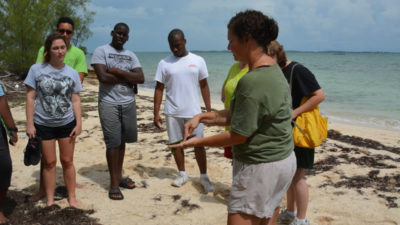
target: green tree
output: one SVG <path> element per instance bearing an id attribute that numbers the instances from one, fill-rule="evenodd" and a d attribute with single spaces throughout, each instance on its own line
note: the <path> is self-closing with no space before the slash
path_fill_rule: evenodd
<path id="1" fill-rule="evenodd" d="M 43 44 L 46 36 L 55 30 L 58 18 L 62 16 L 69 16 L 75 21 L 75 34 L 72 43 L 77 45 L 90 37 L 92 33 L 88 26 L 93 20 L 94 12 L 87 10 L 86 6 L 91 0 L 0 0 L 0 69 L 9 71 L 20 76 L 25 77 L 30 67 L 35 61 L 38 50 Z"/>

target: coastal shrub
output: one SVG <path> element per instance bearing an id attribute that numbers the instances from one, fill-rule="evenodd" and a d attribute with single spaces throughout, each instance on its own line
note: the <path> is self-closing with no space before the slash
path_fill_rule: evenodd
<path id="1" fill-rule="evenodd" d="M 93 20 L 94 12 L 88 11 L 86 7 L 90 0 L 38 0 L 34 1 L 30 0 L 17 0 L 12 1 L 0 1 L 0 70 L 6 70 L 23 78 L 25 77 L 31 65 L 35 63 L 38 51 L 43 44 L 46 36 L 55 30 L 56 23 L 59 17 L 64 16 L 69 16 L 74 20 L 75 26 L 75 31 L 73 39 L 71 40 L 72 44 L 77 45 L 90 37 L 92 34 L 88 26 Z"/>

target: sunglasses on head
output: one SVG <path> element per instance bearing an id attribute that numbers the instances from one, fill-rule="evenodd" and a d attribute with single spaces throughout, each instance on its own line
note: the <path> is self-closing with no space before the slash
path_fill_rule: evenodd
<path id="1" fill-rule="evenodd" d="M 57 31 L 62 34 L 65 33 L 69 34 L 68 35 L 72 34 L 73 31 L 70 30 L 60 29 Z"/>

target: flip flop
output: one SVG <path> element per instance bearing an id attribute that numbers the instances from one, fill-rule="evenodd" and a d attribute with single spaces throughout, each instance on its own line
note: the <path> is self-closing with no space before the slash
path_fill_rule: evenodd
<path id="1" fill-rule="evenodd" d="M 109 198 L 113 200 L 123 200 L 124 198 L 124 197 L 122 193 L 119 188 L 111 188 L 113 189 L 109 190 Z"/>
<path id="2" fill-rule="evenodd" d="M 135 182 L 131 179 L 128 177 L 125 178 L 124 177 L 119 185 L 120 187 L 128 189 L 133 189 L 137 186 L 135 186 Z"/>
<path id="3" fill-rule="evenodd" d="M 41 138 L 38 136 L 34 137 L 36 138 L 29 139 L 26 147 L 24 153 L 24 164 L 27 166 L 33 165 L 37 165 L 39 162 L 41 158 Z"/>
<path id="4" fill-rule="evenodd" d="M 66 186 L 57 186 L 55 190 L 55 192 L 54 196 L 55 200 L 60 200 L 64 198 L 68 198 L 68 192 L 66 188 Z"/>

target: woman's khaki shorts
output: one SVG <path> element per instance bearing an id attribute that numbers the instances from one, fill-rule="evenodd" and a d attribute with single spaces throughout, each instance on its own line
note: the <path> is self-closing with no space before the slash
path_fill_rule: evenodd
<path id="1" fill-rule="evenodd" d="M 288 158 L 279 161 L 266 163 L 252 164 L 246 164 L 234 159 L 233 162 L 233 179 L 228 207 L 228 213 L 232 214 L 237 213 L 242 213 L 255 216 L 259 218 L 268 218 L 272 217 L 274 211 L 280 204 L 284 195 L 289 187 L 296 170 L 296 161 L 295 154 L 292 152 Z"/>

